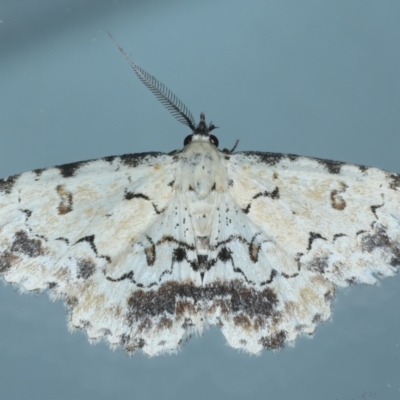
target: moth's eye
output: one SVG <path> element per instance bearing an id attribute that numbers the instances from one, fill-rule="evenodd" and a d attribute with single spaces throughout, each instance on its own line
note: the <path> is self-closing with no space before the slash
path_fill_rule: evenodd
<path id="1" fill-rule="evenodd" d="M 219 142 L 216 136 L 212 135 L 209 136 L 209 141 L 214 145 L 217 147 L 218 147 L 219 143 Z"/>
<path id="2" fill-rule="evenodd" d="M 191 143 L 192 139 L 192 135 L 188 135 L 184 140 L 184 146 L 185 146 Z"/>

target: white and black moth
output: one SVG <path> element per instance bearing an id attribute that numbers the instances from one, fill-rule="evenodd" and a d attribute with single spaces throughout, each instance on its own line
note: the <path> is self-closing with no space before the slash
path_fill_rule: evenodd
<path id="1" fill-rule="evenodd" d="M 375 284 L 378 278 L 394 275 L 400 265 L 400 175 L 362 166 L 301 156 L 272 153 L 219 151 L 217 138 L 209 133 L 215 126 L 207 126 L 203 113 L 197 126 L 188 109 L 162 84 L 131 61 L 117 44 L 141 80 L 179 121 L 189 126 L 193 132 L 185 139 L 183 149 L 167 154 L 155 152 L 114 156 L 31 171 L 0 180 L 0 273 L 4 280 L 28 291 L 49 290 L 52 299 L 63 299 L 69 309 L 69 327 L 85 329 L 91 342 L 105 338 L 113 349 L 122 345 L 129 354 L 141 348 L 148 356 L 174 351 L 194 333 L 200 334 L 210 325 L 218 325 L 231 346 L 252 353 L 258 353 L 263 349 L 279 349 L 302 334 L 312 335 L 319 322 L 329 319 L 335 289 L 356 283 Z"/>

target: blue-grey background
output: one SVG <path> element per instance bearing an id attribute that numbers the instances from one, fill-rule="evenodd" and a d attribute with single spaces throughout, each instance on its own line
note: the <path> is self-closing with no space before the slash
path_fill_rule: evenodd
<path id="1" fill-rule="evenodd" d="M 0 177 L 36 168 L 116 154 L 157 150 L 168 151 L 181 147 L 188 130 L 172 118 L 140 82 L 107 35 L 108 29 L 140 66 L 156 76 L 185 102 L 197 119 L 200 110 L 220 128 L 217 132 L 222 147 L 230 147 L 240 138 L 239 149 L 294 153 L 370 165 L 400 173 L 400 2 L 384 0 L 323 1 L 315 0 L 202 0 L 192 1 L 166 0 L 136 1 L 110 0 L 4 1 L 0 1 Z M 241 353 L 226 346 L 224 338 L 215 327 L 200 338 L 193 338 L 178 355 L 148 358 L 140 354 L 128 359 L 121 351 L 113 352 L 104 344 L 90 346 L 82 332 L 68 333 L 65 322 L 66 314 L 63 304 L 50 302 L 46 295 L 19 295 L 14 288 L 0 284 L 0 398 L 5 399 L 244 399 L 305 399 L 309 400 L 400 399 L 400 275 L 383 281 L 379 287 L 352 287 L 338 293 L 334 306 L 333 320 L 320 327 L 312 340 L 302 338 L 292 347 L 277 353 L 266 352 L 257 357 Z"/>

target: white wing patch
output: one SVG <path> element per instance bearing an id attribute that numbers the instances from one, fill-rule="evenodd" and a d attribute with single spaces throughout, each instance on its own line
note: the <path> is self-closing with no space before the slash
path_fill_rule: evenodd
<path id="1" fill-rule="evenodd" d="M 355 283 L 375 284 L 377 278 L 394 275 L 400 263 L 400 176 L 376 169 L 304 157 L 267 153 L 223 153 L 208 141 L 198 138 L 181 151 L 170 154 L 150 153 L 112 157 L 29 172 L 0 181 L 0 273 L 6 282 L 17 284 L 24 290 L 49 290 L 53 299 L 62 298 L 70 309 L 69 327 L 85 329 L 90 340 L 95 341 L 105 338 L 113 348 L 122 345 L 130 354 L 139 349 L 150 355 L 175 351 L 192 333 L 201 333 L 211 324 L 218 325 L 231 346 L 257 354 L 263 349 L 278 349 L 302 334 L 313 334 L 318 323 L 330 317 L 335 288 Z"/>

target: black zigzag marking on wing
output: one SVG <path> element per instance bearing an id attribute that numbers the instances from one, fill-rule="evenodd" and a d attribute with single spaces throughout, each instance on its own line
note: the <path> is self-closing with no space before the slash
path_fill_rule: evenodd
<path id="1" fill-rule="evenodd" d="M 159 210 L 157 206 L 153 203 L 149 197 L 141 193 L 136 193 L 125 190 L 125 194 L 124 198 L 127 200 L 131 200 L 135 198 L 140 198 L 150 202 L 152 205 L 154 209 L 154 210 L 158 215 L 164 212 L 166 210 L 164 209 Z"/>
<path id="2" fill-rule="evenodd" d="M 64 242 L 68 245 L 69 245 L 69 239 L 68 239 L 64 237 L 59 237 L 53 240 L 55 240 L 63 241 Z"/>
<path id="3" fill-rule="evenodd" d="M 272 282 L 274 278 L 277 274 L 277 271 L 274 269 L 272 269 L 269 279 L 260 283 L 260 286 L 264 286 L 264 285 L 272 283 Z"/>
<path id="4" fill-rule="evenodd" d="M 106 279 L 111 282 L 120 282 L 127 279 L 129 280 L 137 286 L 137 287 L 142 288 L 149 288 L 159 285 L 155 282 L 151 283 L 150 284 L 146 286 L 142 284 L 137 282 L 134 278 L 134 271 L 130 271 L 124 274 L 117 278 L 113 278 L 109 276 L 106 276 L 104 270 L 103 273 L 104 274 Z"/>
<path id="5" fill-rule="evenodd" d="M 107 255 L 99 255 L 98 252 L 97 248 L 94 242 L 95 238 L 95 237 L 94 233 L 93 235 L 89 235 L 81 238 L 74 243 L 74 245 L 79 244 L 77 243 L 87 242 L 90 246 L 93 252 L 95 253 L 96 257 L 105 259 L 109 264 L 111 261 L 111 257 Z"/>
<path id="6" fill-rule="evenodd" d="M 380 205 L 372 205 L 370 208 L 376 219 L 378 219 L 378 217 L 376 213 L 376 210 L 384 206 L 384 203 Z"/>
<path id="7" fill-rule="evenodd" d="M 298 268 L 297 272 L 294 273 L 290 275 L 283 272 L 282 275 L 284 277 L 287 279 L 294 278 L 298 276 L 300 272 L 301 268 L 301 265 L 300 260 L 303 255 L 303 253 L 297 253 L 296 258 L 297 268 Z"/>
<path id="8" fill-rule="evenodd" d="M 254 242 L 257 236 L 261 235 L 261 232 L 256 232 L 258 233 L 254 234 L 250 241 L 250 242 L 242 236 L 240 235 L 232 235 L 230 236 L 226 239 L 217 243 L 216 245 L 212 246 L 210 246 L 210 250 L 215 250 L 219 248 L 220 246 L 224 245 L 233 241 L 238 241 L 247 245 L 250 259 L 254 262 L 258 262 L 258 253 L 261 246 L 264 243 L 270 242 L 270 240 L 262 240 L 257 247 L 257 257 L 254 256 L 255 246 Z"/>
<path id="9" fill-rule="evenodd" d="M 86 236 L 81 238 L 75 242 L 75 244 L 85 242 L 89 243 L 90 246 L 93 251 L 96 255 L 97 257 L 98 253 L 97 249 L 94 243 L 95 236 L 94 234 L 92 235 Z"/>
<path id="10" fill-rule="evenodd" d="M 163 271 L 160 275 L 158 281 L 161 282 L 162 278 L 165 274 L 172 274 L 174 266 L 177 262 L 179 263 L 185 260 L 193 267 L 195 262 L 188 259 L 186 252 L 186 250 L 190 250 L 194 251 L 195 247 L 188 244 L 184 242 L 180 241 L 169 235 L 164 236 L 156 243 L 151 242 L 152 246 L 156 247 L 164 243 L 174 243 L 178 245 L 173 252 L 172 263 L 170 268 Z M 116 278 L 112 278 L 106 275 L 106 279 L 112 282 L 119 282 L 127 279 L 139 287 L 144 287 L 149 288 L 155 286 L 159 284 L 158 282 L 153 282 L 146 286 L 137 282 L 134 278 L 134 271 L 132 270 Z M 151 238 L 147 237 L 148 241 Z"/>
<path id="11" fill-rule="evenodd" d="M 347 235 L 343 233 L 337 233 L 339 234 L 334 234 L 333 237 L 333 241 L 337 241 L 336 240 L 341 237 L 346 237 Z"/>
<path id="12" fill-rule="evenodd" d="M 327 239 L 323 237 L 323 236 L 318 233 L 312 232 L 310 232 L 309 235 L 308 245 L 307 249 L 308 251 L 311 250 L 312 245 L 314 240 L 318 239 L 327 240 Z"/>
<path id="13" fill-rule="evenodd" d="M 119 282 L 127 279 L 138 286 L 138 287 L 142 287 L 143 285 L 137 283 L 135 279 L 133 278 L 134 276 L 134 270 L 133 272 L 132 270 L 127 273 L 124 274 L 117 278 L 113 278 L 109 276 L 105 276 L 108 281 L 115 282 Z"/>
<path id="14" fill-rule="evenodd" d="M 266 191 L 257 193 L 257 194 L 252 197 L 252 200 L 254 200 L 260 197 L 268 197 L 274 200 L 280 198 L 279 189 L 278 187 L 274 187 L 276 188 L 271 192 Z M 242 210 L 244 213 L 248 214 L 250 210 L 252 203 L 252 201 L 250 201 L 248 205 L 243 209 Z"/>
<path id="15" fill-rule="evenodd" d="M 249 279 L 246 275 L 243 270 L 235 265 L 231 250 L 225 245 L 234 241 L 238 241 L 247 245 L 250 259 L 254 256 L 254 243 L 257 236 L 262 233 L 256 233 L 250 241 L 239 235 L 232 235 L 228 238 L 219 242 L 215 245 L 210 247 L 210 251 L 215 251 L 220 248 L 215 258 L 207 260 L 208 267 L 207 270 L 210 270 L 216 263 L 219 260 L 224 263 L 231 262 L 233 271 L 242 275 L 245 280 L 248 284 L 255 285 L 255 282 Z M 171 267 L 163 271 L 160 275 L 158 282 L 161 282 L 163 276 L 167 274 L 172 274 L 176 263 L 187 261 L 191 268 L 195 271 L 199 271 L 199 258 L 192 260 L 187 256 L 187 250 L 194 251 L 196 250 L 194 246 L 176 239 L 171 235 L 164 236 L 153 245 L 156 247 L 164 243 L 174 243 L 178 246 L 173 250 Z M 126 279 L 130 280 L 138 286 L 137 282 L 133 278 L 135 272 L 131 271 L 116 278 L 107 277 L 108 280 L 116 282 Z M 263 285 L 272 283 L 274 277 L 278 274 L 276 270 L 272 270 L 269 279 L 268 279 L 260 284 Z M 257 258 L 252 261 L 257 263 L 258 259 L 258 253 L 263 243 L 267 243 L 269 240 L 262 240 L 257 247 Z M 285 274 L 281 274 L 286 278 L 291 278 L 297 276 L 298 272 L 291 275 Z M 145 287 L 150 287 L 158 284 L 157 282 L 153 282 Z M 300 265 L 298 262 L 298 267 L 300 271 Z"/>

